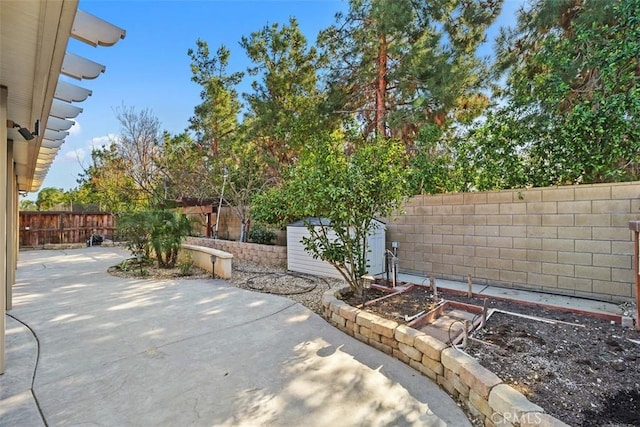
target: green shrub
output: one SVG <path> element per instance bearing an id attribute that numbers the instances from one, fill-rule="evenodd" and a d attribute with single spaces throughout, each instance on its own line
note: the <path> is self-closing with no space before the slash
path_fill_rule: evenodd
<path id="1" fill-rule="evenodd" d="M 160 268 L 172 268 L 176 266 L 178 252 L 183 240 L 192 232 L 192 225 L 186 216 L 174 211 L 158 211 L 153 213 L 152 218 L 152 225 L 150 238 L 150 242 L 153 248 Z"/>
<path id="2" fill-rule="evenodd" d="M 248 241 L 253 243 L 262 244 L 272 244 L 276 237 L 276 234 L 272 231 L 265 228 L 259 225 L 252 227 L 248 234 Z"/>
<path id="3" fill-rule="evenodd" d="M 183 215 L 177 212 L 165 210 L 163 211 L 144 211 L 125 213 L 118 219 L 118 233 L 127 240 L 126 247 L 134 257 L 141 254 L 144 259 L 149 259 L 152 248 L 160 268 L 172 268 L 176 266 L 178 252 L 182 242 L 192 231 L 192 223 Z"/>
<path id="4" fill-rule="evenodd" d="M 153 223 L 152 218 L 153 213 L 148 211 L 138 211 L 136 212 L 129 212 L 121 214 L 117 222 L 117 233 L 121 239 L 125 241 L 125 246 L 134 257 L 140 253 L 145 259 L 149 259 L 151 247 L 150 242 Z"/>
<path id="5" fill-rule="evenodd" d="M 179 270 L 179 275 L 182 276 L 189 276 L 193 274 L 192 270 L 194 263 L 191 255 L 190 254 L 186 254 L 182 260 L 178 262 L 177 266 Z"/>

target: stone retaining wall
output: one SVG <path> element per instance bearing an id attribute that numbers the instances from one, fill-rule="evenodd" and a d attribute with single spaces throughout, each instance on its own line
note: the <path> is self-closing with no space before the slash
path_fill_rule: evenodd
<path id="1" fill-rule="evenodd" d="M 287 256 L 286 247 L 271 245 L 263 245 L 257 244 L 197 237 L 188 237 L 184 243 L 212 248 L 233 254 L 234 259 L 248 261 L 256 263 L 281 267 L 286 267 L 287 263 Z"/>
<path id="2" fill-rule="evenodd" d="M 322 302 L 325 318 L 334 326 L 351 336 L 406 363 L 442 387 L 448 394 L 462 402 L 469 412 L 483 421 L 486 427 L 501 426 L 566 426 L 566 424 L 545 413 L 543 409 L 527 400 L 525 396 L 506 384 L 496 375 L 484 367 L 475 359 L 463 352 L 447 345 L 433 337 L 412 328 L 356 308 L 337 298 L 335 289 L 325 292 Z"/>

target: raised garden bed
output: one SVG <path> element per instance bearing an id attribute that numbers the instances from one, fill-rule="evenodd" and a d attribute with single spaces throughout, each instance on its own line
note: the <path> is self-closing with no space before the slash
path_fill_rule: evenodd
<path id="1" fill-rule="evenodd" d="M 533 403 L 543 408 L 545 412 L 571 425 L 640 425 L 640 333 L 630 328 L 622 328 L 614 316 L 590 315 L 583 313 L 506 300 L 486 299 L 481 296 L 468 297 L 459 293 L 439 293 L 445 302 L 435 307 L 430 288 L 415 286 L 404 292 L 398 292 L 379 301 L 370 301 L 360 309 L 401 325 L 406 325 L 433 336 L 428 327 L 454 309 L 474 314 L 469 321 L 477 326 L 481 323 L 482 308 L 485 303 L 489 313 L 485 327 L 476 329 L 471 335 L 465 352 L 470 355 Z M 461 334 L 456 331 L 439 341 L 459 343 Z M 359 306 L 358 300 L 346 298 L 345 302 Z M 424 309 L 424 314 L 407 322 L 412 316 Z"/>

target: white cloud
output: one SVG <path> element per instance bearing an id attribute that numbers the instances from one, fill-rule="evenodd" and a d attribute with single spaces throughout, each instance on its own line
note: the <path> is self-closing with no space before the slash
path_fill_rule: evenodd
<path id="1" fill-rule="evenodd" d="M 70 160 L 82 162 L 86 156 L 86 152 L 83 148 L 79 148 L 74 150 L 66 152 L 64 155 L 64 159 L 66 160 Z"/>
<path id="2" fill-rule="evenodd" d="M 78 121 L 74 121 L 75 124 L 69 129 L 69 136 L 76 136 L 80 134 L 82 130 L 82 129 L 79 122 Z M 74 120 L 69 120 L 72 121 Z"/>
<path id="3" fill-rule="evenodd" d="M 106 135 L 97 137 L 93 137 L 89 142 L 88 147 L 92 150 L 97 148 L 101 148 L 103 146 L 107 146 L 116 138 L 116 134 L 108 134 Z"/>

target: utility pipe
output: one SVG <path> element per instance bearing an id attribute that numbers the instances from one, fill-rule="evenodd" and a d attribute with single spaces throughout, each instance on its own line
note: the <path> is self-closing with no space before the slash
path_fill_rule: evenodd
<path id="1" fill-rule="evenodd" d="M 220 197 L 219 201 L 219 205 L 218 209 L 216 213 L 216 221 L 214 235 L 214 239 L 218 239 L 218 231 L 220 214 L 220 210 L 221 210 L 224 193 L 225 186 L 228 175 L 228 170 L 226 166 L 224 166 L 223 173 L 223 183 Z"/>

